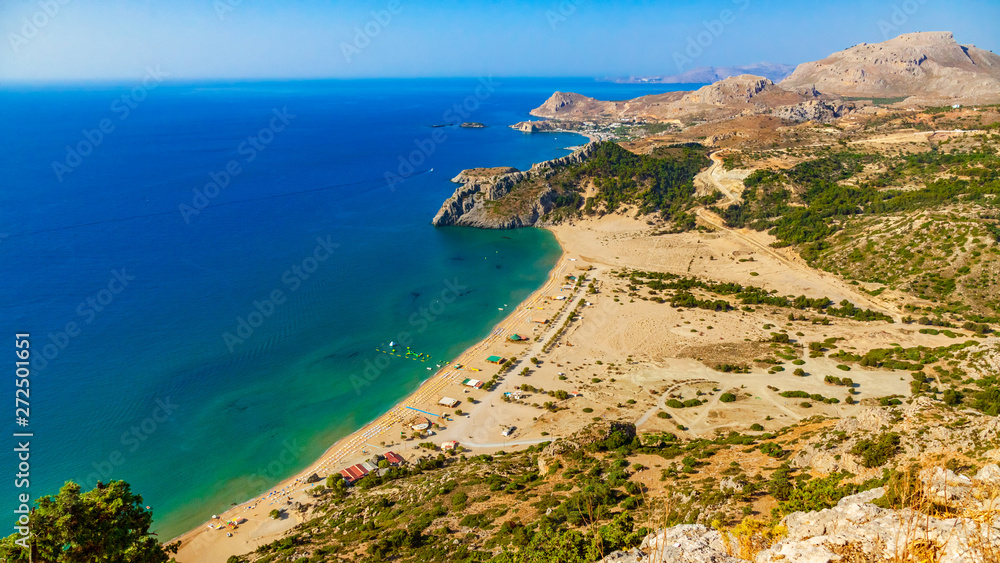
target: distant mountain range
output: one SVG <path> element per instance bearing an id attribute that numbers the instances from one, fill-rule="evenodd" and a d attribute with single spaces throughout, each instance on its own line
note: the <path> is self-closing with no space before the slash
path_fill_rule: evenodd
<path id="1" fill-rule="evenodd" d="M 555 92 L 545 103 L 530 112 L 533 116 L 566 121 L 673 121 L 683 123 L 711 121 L 749 115 L 766 115 L 799 122 L 808 120 L 826 122 L 837 119 L 858 108 L 856 103 L 868 100 L 883 105 L 901 102 L 920 105 L 963 104 L 988 104 L 1000 102 L 1000 56 L 974 46 L 957 44 L 951 32 L 920 32 L 901 35 L 881 43 L 856 45 L 820 60 L 801 64 L 792 72 L 789 65 L 767 63 L 738 67 L 715 67 L 696 69 L 677 76 L 620 79 L 629 82 L 660 83 L 709 83 L 695 91 L 673 91 L 621 101 L 601 101 L 574 93 Z M 538 127 L 529 123 L 528 130 Z"/>
<path id="2" fill-rule="evenodd" d="M 767 78 L 774 82 L 779 82 L 791 74 L 797 67 L 788 64 L 763 62 L 741 66 L 709 67 L 698 67 L 677 75 L 663 76 L 646 76 L 622 78 L 614 78 L 610 80 L 619 83 L 684 84 L 713 83 L 731 77 L 746 74 L 750 74 Z"/>

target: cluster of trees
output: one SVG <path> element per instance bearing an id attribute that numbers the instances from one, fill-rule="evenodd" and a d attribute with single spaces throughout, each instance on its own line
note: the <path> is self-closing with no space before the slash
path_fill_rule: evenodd
<path id="1" fill-rule="evenodd" d="M 178 549 L 178 544 L 164 545 L 149 530 L 152 523 L 152 513 L 145 507 L 141 495 L 133 494 L 128 483 L 121 481 L 113 481 L 107 484 L 100 483 L 92 490 L 85 492 L 75 482 L 67 482 L 58 494 L 39 498 L 30 516 L 30 538 L 17 533 L 0 540 L 0 560 L 11 563 L 18 562 L 40 561 L 56 563 L 91 563 L 101 561 L 128 563 L 167 563 Z"/>
<path id="2" fill-rule="evenodd" d="M 854 383 L 852 378 L 846 377 L 842 378 L 836 376 L 828 375 L 824 377 L 824 382 L 834 385 L 842 386 L 853 387 Z"/>
<path id="3" fill-rule="evenodd" d="M 700 406 L 703 402 L 698 399 L 690 399 L 683 402 L 677 399 L 669 399 L 665 404 L 670 407 L 678 409 L 688 407 L 688 408 Z"/>
<path id="4" fill-rule="evenodd" d="M 991 375 L 977 380 L 976 384 L 980 389 L 974 393 L 970 406 L 992 416 L 1000 415 L 1000 379 L 995 375 Z M 960 396 L 955 398 L 956 405 L 961 400 Z"/>
<path id="5" fill-rule="evenodd" d="M 669 304 L 674 307 L 695 308 L 721 312 L 729 311 L 733 308 L 728 301 L 720 299 L 699 299 L 690 293 L 684 292 L 679 292 L 672 297 Z"/>
<path id="6" fill-rule="evenodd" d="M 890 433 L 884 433 L 872 439 L 867 438 L 858 441 L 851 450 L 851 453 L 859 457 L 862 466 L 869 468 L 879 467 L 883 465 L 899 451 L 900 437 L 898 433 L 888 432 Z"/>
<path id="7" fill-rule="evenodd" d="M 973 339 L 965 342 L 939 347 L 931 347 L 921 346 L 906 348 L 899 346 L 895 346 L 888 348 L 878 348 L 870 350 L 863 355 L 855 354 L 845 350 L 840 351 L 830 357 L 851 361 L 855 361 L 866 367 L 878 367 L 897 370 L 918 371 L 923 370 L 926 365 L 953 358 L 956 353 L 977 344 Z"/>
<path id="8" fill-rule="evenodd" d="M 826 297 L 810 298 L 803 295 L 791 298 L 774 294 L 765 288 L 730 282 L 715 282 L 661 272 L 633 271 L 628 274 L 630 289 L 643 285 L 655 291 L 672 290 L 676 291 L 669 303 L 675 307 L 699 308 L 717 311 L 727 311 L 733 309 L 729 302 L 719 299 L 699 299 L 689 292 L 693 289 L 697 289 L 723 296 L 733 296 L 745 305 L 765 305 L 802 310 L 811 309 L 832 316 L 865 321 L 879 321 L 894 322 L 891 316 L 868 309 L 859 309 L 847 300 L 842 300 L 839 307 L 834 307 L 832 300 Z"/>
<path id="9" fill-rule="evenodd" d="M 963 329 L 973 332 L 977 334 L 986 334 L 992 332 L 992 328 L 988 324 L 984 323 L 977 323 L 970 321 L 966 321 L 962 326 Z"/>
<path id="10" fill-rule="evenodd" d="M 827 398 L 820 394 L 811 394 L 805 391 L 797 390 L 789 391 L 780 392 L 779 395 L 786 398 L 806 398 L 811 400 L 828 404 L 836 404 L 840 402 L 839 399 L 833 398 Z"/>
<path id="11" fill-rule="evenodd" d="M 1000 190 L 1000 157 L 988 152 L 941 153 L 937 151 L 897 157 L 890 160 L 882 157 L 845 151 L 802 163 L 788 170 L 757 170 L 745 179 L 744 203 L 716 210 L 731 227 L 749 227 L 761 230 L 768 229 L 783 245 L 808 244 L 802 253 L 808 260 L 827 247 L 822 241 L 838 230 L 837 222 L 852 216 L 865 214 L 874 215 L 930 208 L 962 200 L 994 206 Z M 888 190 L 882 189 L 900 178 L 941 172 L 946 170 L 955 175 L 928 182 L 919 190 Z M 862 170 L 865 164 L 875 161 L 888 162 L 887 170 L 873 179 L 855 186 L 840 185 L 836 182 L 852 177 Z M 973 181 L 958 178 L 958 176 L 973 177 Z"/>
<path id="12" fill-rule="evenodd" d="M 633 154 L 611 141 L 599 145 L 594 154 L 583 163 L 568 168 L 549 180 L 561 194 L 555 201 L 556 208 L 568 208 L 590 214 L 602 209 L 612 213 L 625 203 L 638 205 L 642 214 L 657 212 L 666 219 L 693 224 L 693 219 L 686 221 L 686 211 L 694 205 L 694 175 L 710 164 L 704 147 L 695 143 L 674 146 L 659 157 Z M 581 194 L 583 187 L 590 182 L 598 189 L 595 196 L 584 199 Z"/>

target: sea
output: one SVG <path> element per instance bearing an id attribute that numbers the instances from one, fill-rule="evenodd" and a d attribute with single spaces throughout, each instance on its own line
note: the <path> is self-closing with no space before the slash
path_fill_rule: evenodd
<path id="1" fill-rule="evenodd" d="M 3 379 L 5 443 L 0 450 L 0 512 L 10 525 L 0 535 L 12 533 L 22 493 L 32 502 L 72 480 L 89 490 L 99 481 L 125 479 L 153 510 L 155 531 L 166 541 L 305 468 L 336 441 L 388 410 L 444 364 L 481 338 L 543 282 L 562 251 L 549 232 L 536 229 L 493 231 L 430 225 L 435 212 L 457 186 L 449 180 L 464 168 L 529 165 L 563 155 L 587 139 L 568 133 L 525 134 L 508 128 L 558 89 L 605 99 L 623 99 L 696 85 L 632 85 L 577 78 L 471 78 L 178 83 L 149 74 L 136 82 L 0 86 L 0 321 L 7 374 Z M 28 393 L 16 394 L 16 343 L 27 339 L 31 355 Z M 390 341 L 404 342 L 422 358 L 408 359 L 381 353 Z M 458 128 L 460 122 L 481 122 L 485 128 Z M 14 449 L 30 451 L 24 466 Z"/>

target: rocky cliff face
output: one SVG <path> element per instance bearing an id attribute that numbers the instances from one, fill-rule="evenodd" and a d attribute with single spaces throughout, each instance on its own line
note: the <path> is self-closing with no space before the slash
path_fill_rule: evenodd
<path id="1" fill-rule="evenodd" d="M 908 508 L 897 510 L 881 508 L 871 503 L 884 495 L 885 489 L 879 488 L 841 499 L 835 507 L 817 512 L 794 512 L 781 521 L 787 531 L 786 537 L 753 556 L 754 563 L 827 563 L 837 561 L 934 561 L 940 563 L 958 563 L 978 561 L 995 561 L 1000 552 L 1000 512 L 997 505 L 997 494 L 1000 489 L 1000 467 L 988 464 L 971 479 L 941 468 L 926 470 L 919 475 L 920 486 L 928 498 L 951 510 L 947 517 L 933 516 Z M 734 557 L 738 542 L 730 537 L 728 546 L 721 533 L 701 525 L 684 525 L 661 530 L 648 535 L 638 548 L 606 557 L 602 563 L 734 563 L 747 560 Z"/>
<path id="2" fill-rule="evenodd" d="M 433 219 L 432 224 L 436 226 L 454 225 L 498 229 L 518 228 L 536 225 L 543 216 L 553 208 L 557 194 L 552 188 L 542 188 L 527 208 L 508 216 L 492 212 L 486 202 L 498 201 L 508 195 L 516 186 L 528 180 L 548 177 L 561 167 L 582 162 L 594 153 L 598 143 L 592 142 L 570 155 L 535 164 L 527 171 L 509 171 L 493 174 L 476 173 L 477 169 L 464 171 L 452 180 L 462 184 L 442 206 Z"/>
<path id="3" fill-rule="evenodd" d="M 969 103 L 981 103 L 1000 100 L 1000 56 L 973 46 L 958 44 L 950 32 L 922 32 L 903 35 L 884 42 L 872 44 L 863 43 L 831 55 L 823 60 L 800 64 L 791 75 L 779 84 L 786 89 L 797 91 L 814 88 L 825 94 L 835 94 L 843 96 L 900 97 L 914 97 L 925 99 L 965 100 Z"/>
<path id="4" fill-rule="evenodd" d="M 856 416 L 839 420 L 833 431 L 844 433 L 853 438 L 835 445 L 818 442 L 804 445 L 790 461 L 793 467 L 804 468 L 808 467 L 823 474 L 847 471 L 866 479 L 881 476 L 881 468 L 866 468 L 859 464 L 859 459 L 849 454 L 855 438 L 874 436 L 886 430 L 906 435 L 920 435 L 920 440 L 903 440 L 900 457 L 945 456 L 954 452 L 974 448 L 976 444 L 991 444 L 1000 442 L 1000 419 L 993 417 L 976 417 L 966 424 L 927 424 L 926 417 L 939 416 L 942 420 L 953 421 L 959 419 L 957 415 L 941 408 L 926 397 L 917 397 L 908 405 L 893 410 L 880 407 L 865 408 Z M 984 457 L 995 462 L 1000 461 L 1000 450 L 994 448 L 986 451 Z"/>
<path id="5" fill-rule="evenodd" d="M 819 123 L 830 122 L 847 114 L 850 108 L 839 102 L 820 100 L 813 100 L 792 105 L 778 107 L 771 111 L 771 115 L 785 120 L 797 122 L 813 121 Z"/>
<path id="6" fill-rule="evenodd" d="M 681 103 L 696 104 L 702 103 L 717 104 L 750 103 L 752 99 L 774 86 L 772 81 L 763 77 L 745 74 L 734 77 L 727 78 L 718 82 L 705 86 L 683 97 Z"/>

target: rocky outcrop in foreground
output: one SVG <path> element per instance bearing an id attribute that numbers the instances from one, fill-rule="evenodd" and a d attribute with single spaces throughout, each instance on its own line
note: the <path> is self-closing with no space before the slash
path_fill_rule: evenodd
<path id="1" fill-rule="evenodd" d="M 938 504 L 942 509 L 937 517 L 908 508 L 897 510 L 881 508 L 871 502 L 885 495 L 884 489 L 880 488 L 843 498 L 835 507 L 817 512 L 797 512 L 787 515 L 781 524 L 788 530 L 785 537 L 759 553 L 752 559 L 755 563 L 827 563 L 838 561 L 934 561 L 940 563 L 996 561 L 1000 551 L 1000 470 L 997 465 L 987 465 L 971 478 L 940 468 L 925 469 L 919 476 L 924 498 Z M 658 531 L 647 536 L 639 547 L 626 552 L 617 552 L 605 558 L 603 563 L 734 563 L 747 560 L 734 557 L 739 548 L 739 540 L 730 537 L 728 543 L 721 532 L 700 525 L 682 525 Z"/>
<path id="2" fill-rule="evenodd" d="M 494 174 L 484 174 L 477 171 L 498 169 L 474 169 L 464 171 L 452 180 L 462 184 L 442 206 L 433 219 L 432 224 L 436 226 L 454 225 L 498 229 L 517 228 L 536 225 L 539 219 L 553 208 L 557 193 L 551 188 L 542 188 L 527 205 L 508 215 L 493 213 L 487 208 L 487 202 L 499 201 L 521 183 L 536 178 L 547 178 L 560 168 L 582 162 L 592 155 L 598 145 L 593 141 L 570 155 L 535 164 L 527 171 L 519 171 L 508 168 L 500 169 L 507 172 Z"/>

